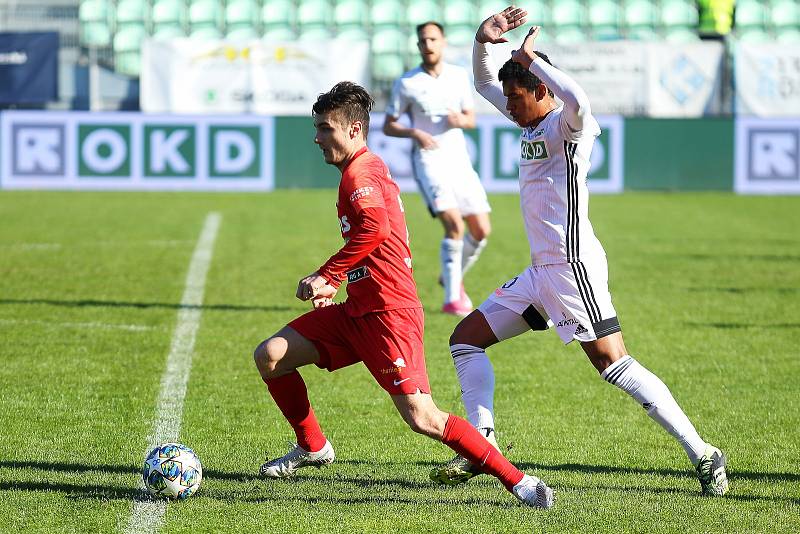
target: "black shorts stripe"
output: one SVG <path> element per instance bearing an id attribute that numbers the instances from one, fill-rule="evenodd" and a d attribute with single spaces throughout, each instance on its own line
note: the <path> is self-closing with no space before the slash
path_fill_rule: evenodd
<path id="1" fill-rule="evenodd" d="M 454 357 L 462 356 L 470 354 L 476 354 L 484 352 L 481 348 L 476 347 L 473 349 L 463 349 L 451 350 L 451 355 Z"/>
<path id="2" fill-rule="evenodd" d="M 585 267 L 584 263 L 579 261 L 578 263 L 579 271 L 582 273 L 585 284 L 585 288 L 588 289 L 588 297 L 591 305 L 593 305 L 596 312 L 596 320 L 592 322 L 598 322 L 602 320 L 602 314 L 596 300 L 593 289 L 589 280 L 588 274 Z"/>
<path id="3" fill-rule="evenodd" d="M 547 322 L 532 304 L 521 313 L 523 318 L 533 331 L 547 330 L 549 326 Z"/>
<path id="4" fill-rule="evenodd" d="M 597 339 L 602 338 L 617 332 L 622 331 L 617 316 L 602 320 L 592 325 Z"/>
<path id="5" fill-rule="evenodd" d="M 626 369 L 632 365 L 634 361 L 632 358 L 622 364 L 615 369 L 609 374 L 605 378 L 605 380 L 612 384 L 616 385 L 616 382 Z"/>
<path id="6" fill-rule="evenodd" d="M 583 278 L 583 273 L 579 267 L 579 263 L 570 263 L 574 275 L 581 299 L 592 323 L 600 322 L 600 320 L 595 309 L 589 299 L 589 294 L 586 288 L 587 283 Z"/>

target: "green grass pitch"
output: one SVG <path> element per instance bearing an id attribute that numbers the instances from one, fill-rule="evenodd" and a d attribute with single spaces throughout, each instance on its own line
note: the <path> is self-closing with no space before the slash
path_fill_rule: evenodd
<path id="1" fill-rule="evenodd" d="M 294 298 L 297 280 L 316 269 L 340 245 L 333 190 L 240 194 L 0 192 L 0 532 L 116 532 L 126 529 L 139 484 L 139 469 L 153 424 L 158 393 L 191 255 L 207 212 L 220 211 L 222 221 L 210 269 L 180 431 L 181 441 L 195 449 L 205 465 L 205 480 L 196 497 L 167 507 L 161 532 L 389 533 L 524 532 L 799 532 L 800 528 L 800 372 L 797 343 L 800 332 L 800 198 L 739 197 L 729 194 L 630 194 L 592 197 L 591 218 L 609 256 L 611 290 L 630 352 L 664 380 L 703 436 L 728 453 L 731 491 L 723 500 L 703 498 L 682 449 L 623 393 L 600 379 L 577 346 L 562 346 L 554 332 L 524 335 L 490 350 L 498 385 L 496 403 L 499 437 L 512 461 L 557 489 L 557 504 L 550 512 L 524 508 L 493 479 L 482 476 L 458 488 L 440 488 L 428 481 L 428 469 L 451 456 L 450 449 L 406 429 L 387 396 L 360 365 L 331 374 L 311 367 L 303 371 L 316 412 L 338 455 L 332 467 L 304 472 L 292 481 L 264 481 L 255 476 L 265 454 L 282 455 L 293 435 L 261 383 L 251 358 L 255 345 L 308 307 Z M 439 313 L 441 291 L 436 284 L 440 226 L 428 217 L 417 195 L 404 195 L 417 280 L 426 312 L 427 361 L 435 400 L 442 409 L 463 413 L 447 340 L 457 320 Z M 465 282 L 476 303 L 526 266 L 529 258 L 516 195 L 492 196 L 494 232 L 482 258 Z"/>

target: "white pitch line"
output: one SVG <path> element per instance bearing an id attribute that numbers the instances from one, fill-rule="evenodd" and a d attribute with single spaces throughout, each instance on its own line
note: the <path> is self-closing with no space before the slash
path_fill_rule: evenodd
<path id="1" fill-rule="evenodd" d="M 186 280 L 185 289 L 177 316 L 177 322 L 173 335 L 166 368 L 162 377 L 159 397 L 153 431 L 149 438 L 148 451 L 160 444 L 167 442 L 176 442 L 179 436 L 184 399 L 192 362 L 192 358 L 196 335 L 200 323 L 201 311 L 207 272 L 212 258 L 214 244 L 221 221 L 221 214 L 212 211 L 207 216 L 190 264 Z M 160 501 L 137 499 L 134 503 L 131 517 L 125 532 L 130 534 L 155 533 L 159 531 L 166 509 L 166 502 Z"/>
<path id="2" fill-rule="evenodd" d="M 25 325 L 41 325 L 54 327 L 98 329 L 111 330 L 116 329 L 136 332 L 153 330 L 157 328 L 153 326 L 129 324 L 97 323 L 99 322 L 64 322 L 35 320 L 13 319 L 0 319 L 0 324 L 8 324 L 12 325 L 16 324 Z"/>

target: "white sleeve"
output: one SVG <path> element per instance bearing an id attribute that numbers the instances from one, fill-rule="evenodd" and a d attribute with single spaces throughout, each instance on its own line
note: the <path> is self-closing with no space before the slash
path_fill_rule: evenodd
<path id="1" fill-rule="evenodd" d="M 472 59 L 474 82 L 476 91 L 492 104 L 504 115 L 508 118 L 513 121 L 506 108 L 507 98 L 503 95 L 502 86 L 497 78 L 496 70 L 485 44 L 481 43 L 476 40 L 473 44 L 473 59 Z"/>
<path id="2" fill-rule="evenodd" d="M 594 135 L 599 135 L 599 128 L 591 113 L 591 107 L 587 94 L 571 77 L 541 59 L 537 59 L 530 64 L 529 71 L 536 76 L 560 99 L 564 102 L 564 110 L 561 115 L 566 127 L 561 128 L 567 139 L 580 137 L 582 131 Z"/>
<path id="3" fill-rule="evenodd" d="M 390 97 L 387 104 L 386 110 L 386 114 L 398 119 L 407 111 L 408 103 L 404 93 L 401 78 L 398 78 L 393 85 Z"/>

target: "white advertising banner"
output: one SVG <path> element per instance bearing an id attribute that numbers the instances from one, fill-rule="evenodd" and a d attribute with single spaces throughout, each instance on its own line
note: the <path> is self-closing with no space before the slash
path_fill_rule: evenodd
<path id="1" fill-rule="evenodd" d="M 271 190 L 274 186 L 274 121 L 273 117 L 144 115 L 139 113 L 113 113 L 3 112 L 0 116 L 0 187 L 7 189 L 169 190 Z"/>
<path id="2" fill-rule="evenodd" d="M 520 153 L 520 128 L 504 117 L 498 114 L 491 116 L 478 116 L 477 128 L 466 132 L 467 145 L 473 166 L 477 171 L 487 192 L 519 192 L 518 165 Z M 591 166 L 588 178 L 589 190 L 594 193 L 621 193 L 624 186 L 624 119 L 620 116 L 597 116 L 602 132 L 596 141 L 590 158 Z M 370 126 L 369 145 L 388 165 L 393 177 L 404 191 L 413 191 L 417 189 L 411 163 L 412 140 L 405 138 L 386 137 L 382 132 L 384 115 L 375 114 L 371 117 Z"/>
<path id="3" fill-rule="evenodd" d="M 720 77 L 723 54 L 723 46 L 715 41 L 686 44 L 615 41 L 571 44 L 542 43 L 539 49 L 548 55 L 555 66 L 572 76 L 587 93 L 596 114 L 620 114 L 630 116 L 670 117 L 697 117 L 718 111 L 720 107 Z M 510 57 L 510 53 L 518 44 L 505 43 L 489 46 L 497 70 Z M 471 72 L 471 46 L 447 51 L 450 61 L 466 67 Z M 495 113 L 495 109 L 482 98 L 476 96 L 476 108 L 479 113 Z"/>
<path id="4" fill-rule="evenodd" d="M 775 44 L 736 43 L 734 58 L 735 81 L 736 85 L 736 111 L 738 115 L 748 115 L 764 117 L 785 117 L 789 116 L 800 117 L 800 44 L 781 43 L 779 46 Z"/>
<path id="5" fill-rule="evenodd" d="M 143 47 L 140 98 L 142 110 L 151 113 L 230 113 L 252 112 L 275 115 L 308 115 L 318 95 L 329 90 L 337 81 L 348 80 L 368 87 L 369 77 L 369 49 L 367 43 L 355 43 L 336 40 L 321 42 L 269 43 L 257 40 L 239 43 L 223 41 L 198 41 L 184 38 L 165 41 L 146 40 Z"/>
<path id="6" fill-rule="evenodd" d="M 745 117 L 736 119 L 735 146 L 735 175 L 734 188 L 737 193 L 750 194 L 800 194 L 800 121 L 793 119 L 765 119 Z"/>

